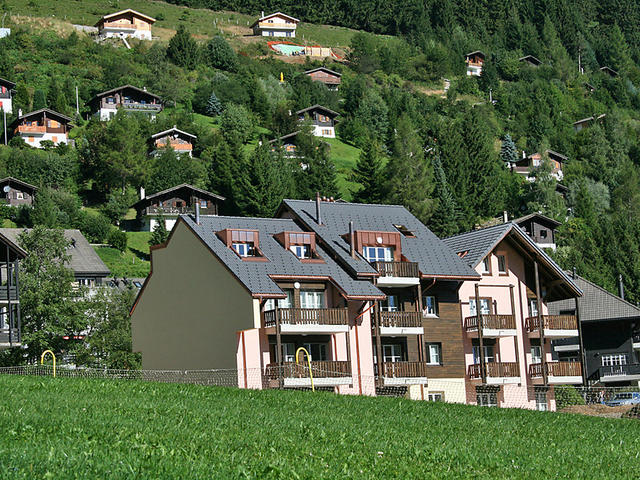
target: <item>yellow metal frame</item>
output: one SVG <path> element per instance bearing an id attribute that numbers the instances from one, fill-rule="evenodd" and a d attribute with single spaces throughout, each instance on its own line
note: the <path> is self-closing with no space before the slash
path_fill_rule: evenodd
<path id="1" fill-rule="evenodd" d="M 296 356 L 296 362 L 297 366 L 300 362 L 299 361 L 298 354 L 302 351 L 306 354 L 307 362 L 308 362 L 310 378 L 312 391 L 315 391 L 314 387 L 313 376 L 311 367 L 310 356 L 309 352 L 303 347 L 299 347 L 296 351 L 295 358 Z"/>
<path id="2" fill-rule="evenodd" d="M 47 350 L 42 353 L 40 360 L 40 364 L 43 365 L 44 359 L 48 352 L 51 356 L 53 360 L 53 376 L 55 379 L 56 375 L 56 357 L 54 353 L 50 350 Z"/>

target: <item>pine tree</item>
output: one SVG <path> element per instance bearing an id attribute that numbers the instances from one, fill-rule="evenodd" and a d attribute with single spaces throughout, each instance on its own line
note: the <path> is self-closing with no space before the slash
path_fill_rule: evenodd
<path id="1" fill-rule="evenodd" d="M 375 141 L 369 140 L 366 144 L 358 159 L 354 173 L 354 180 L 363 187 L 353 192 L 353 201 L 363 203 L 381 203 L 384 199 L 384 185 L 383 170 L 379 147 Z"/>
<path id="2" fill-rule="evenodd" d="M 33 100 L 33 110 L 37 110 L 48 107 L 46 93 L 42 90 L 41 89 L 37 89 L 34 93 Z"/>
<path id="3" fill-rule="evenodd" d="M 208 42 L 206 49 L 206 57 L 211 67 L 227 71 L 235 71 L 237 68 L 238 60 L 235 52 L 222 36 L 215 36 Z"/>
<path id="4" fill-rule="evenodd" d="M 207 115 L 214 117 L 222 114 L 223 108 L 221 103 L 214 92 L 212 92 L 207 102 L 206 111 Z"/>
<path id="5" fill-rule="evenodd" d="M 335 166 L 329 155 L 329 150 L 330 146 L 325 142 L 312 135 L 307 125 L 303 125 L 302 130 L 297 136 L 297 147 L 296 152 L 302 160 L 301 168 L 295 168 L 295 184 L 296 196 L 299 198 L 311 198 L 315 197 L 316 192 L 320 192 L 323 196 L 332 197 L 337 197 L 339 192 L 337 186 L 337 179 Z"/>
<path id="6" fill-rule="evenodd" d="M 507 133 L 504 137 L 502 143 L 500 153 L 500 159 L 504 162 L 506 166 L 510 166 L 518 160 L 517 148 L 510 135 Z"/>
<path id="7" fill-rule="evenodd" d="M 399 119 L 393 147 L 393 154 L 386 168 L 388 198 L 390 202 L 403 205 L 423 222 L 427 222 L 433 211 L 433 202 L 431 195 L 434 187 L 433 180 L 433 172 L 430 163 L 425 159 L 423 147 L 420 137 L 410 119 L 404 113 Z"/>
<path id="8" fill-rule="evenodd" d="M 441 237 L 445 237 L 453 235 L 458 232 L 458 222 L 459 212 L 454 198 L 451 192 L 441 161 L 440 156 L 436 153 L 432 160 L 434 171 L 435 184 L 434 193 L 434 197 L 436 201 L 436 207 L 430 221 L 429 226 L 434 233 Z"/>
<path id="9" fill-rule="evenodd" d="M 167 48 L 167 57 L 175 64 L 189 69 L 193 69 L 198 65 L 199 59 L 199 48 L 196 42 L 187 31 L 184 25 L 180 25 L 175 35 L 171 39 Z"/>
<path id="10" fill-rule="evenodd" d="M 168 239 L 169 233 L 167 230 L 164 218 L 160 214 L 155 218 L 156 224 L 153 229 L 153 231 L 149 240 L 149 246 L 158 245 L 164 243 Z"/>
<path id="11" fill-rule="evenodd" d="M 536 180 L 531 183 L 527 205 L 529 212 L 540 212 L 552 218 L 561 218 L 565 212 L 564 202 L 561 197 L 556 191 L 557 182 L 555 177 L 552 175 L 553 169 L 550 161 L 546 153 L 539 167 L 531 169 L 531 176 Z"/>
<path id="12" fill-rule="evenodd" d="M 68 103 L 67 98 L 58 79 L 54 76 L 51 81 L 47 95 L 47 104 L 49 108 L 60 113 L 67 113 L 68 107 Z"/>

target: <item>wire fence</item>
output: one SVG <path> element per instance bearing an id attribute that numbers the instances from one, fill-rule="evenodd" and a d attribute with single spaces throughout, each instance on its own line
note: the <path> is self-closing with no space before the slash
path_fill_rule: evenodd
<path id="1" fill-rule="evenodd" d="M 318 368 L 292 364 L 279 365 L 271 364 L 264 369 L 176 370 L 121 370 L 90 368 L 78 368 L 66 365 L 58 366 L 55 370 L 56 377 L 67 378 L 130 380 L 153 382 L 190 384 L 224 387 L 258 389 L 310 390 L 334 392 L 340 394 L 401 397 L 419 401 L 446 402 L 482 406 L 565 412 L 612 418 L 640 418 L 640 389 L 637 384 L 633 386 L 601 387 L 596 386 L 586 387 L 578 385 L 524 385 L 520 383 L 506 383 L 498 385 L 487 385 L 465 379 L 447 379 L 353 375 L 339 369 Z M 49 365 L 31 365 L 27 366 L 0 367 L 0 375 L 54 376 L 54 368 Z"/>

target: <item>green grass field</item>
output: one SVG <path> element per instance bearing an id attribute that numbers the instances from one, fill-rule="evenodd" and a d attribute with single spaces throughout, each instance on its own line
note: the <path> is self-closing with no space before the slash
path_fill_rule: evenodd
<path id="1" fill-rule="evenodd" d="M 190 385 L 145 383 L 136 381 L 61 379 L 34 377 L 2 376 L 0 380 L 0 469 L 3 479 L 26 478 L 69 478 L 300 479 L 519 478 L 637 478 L 640 424 L 637 420 L 605 419 L 567 414 L 476 407 L 411 401 L 402 399 L 349 397 L 325 393 L 269 391 L 260 392 Z"/>
<path id="2" fill-rule="evenodd" d="M 149 255 L 149 247 L 148 242 L 151 232 L 127 232 L 128 241 L 126 250 L 122 253 L 113 248 L 107 247 L 96 247 L 96 252 L 111 271 L 112 275 L 118 277 L 146 277 L 149 273 L 150 268 Z"/>
<path id="3" fill-rule="evenodd" d="M 321 140 L 325 141 L 331 145 L 330 157 L 334 162 L 338 178 L 338 187 L 341 193 L 342 198 L 346 200 L 351 200 L 353 191 L 359 189 L 359 184 L 355 183 L 350 180 L 352 173 L 355 168 L 358 159 L 360 155 L 361 150 L 345 143 L 337 138 L 324 138 Z"/>

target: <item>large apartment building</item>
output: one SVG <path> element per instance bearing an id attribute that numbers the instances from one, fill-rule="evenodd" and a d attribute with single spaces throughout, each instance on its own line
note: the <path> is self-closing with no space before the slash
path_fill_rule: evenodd
<path id="1" fill-rule="evenodd" d="M 554 362 L 550 340 L 579 336 L 578 323 L 575 314 L 549 315 L 547 302 L 574 299 L 583 293 L 569 277 L 534 242 L 520 227 L 513 223 L 505 223 L 444 239 L 445 243 L 482 277 L 479 281 L 464 283 L 458 292 L 461 306 L 466 379 L 467 404 L 536 408 L 541 410 L 555 409 L 554 385 L 583 384 L 582 363 L 574 358 Z"/>

